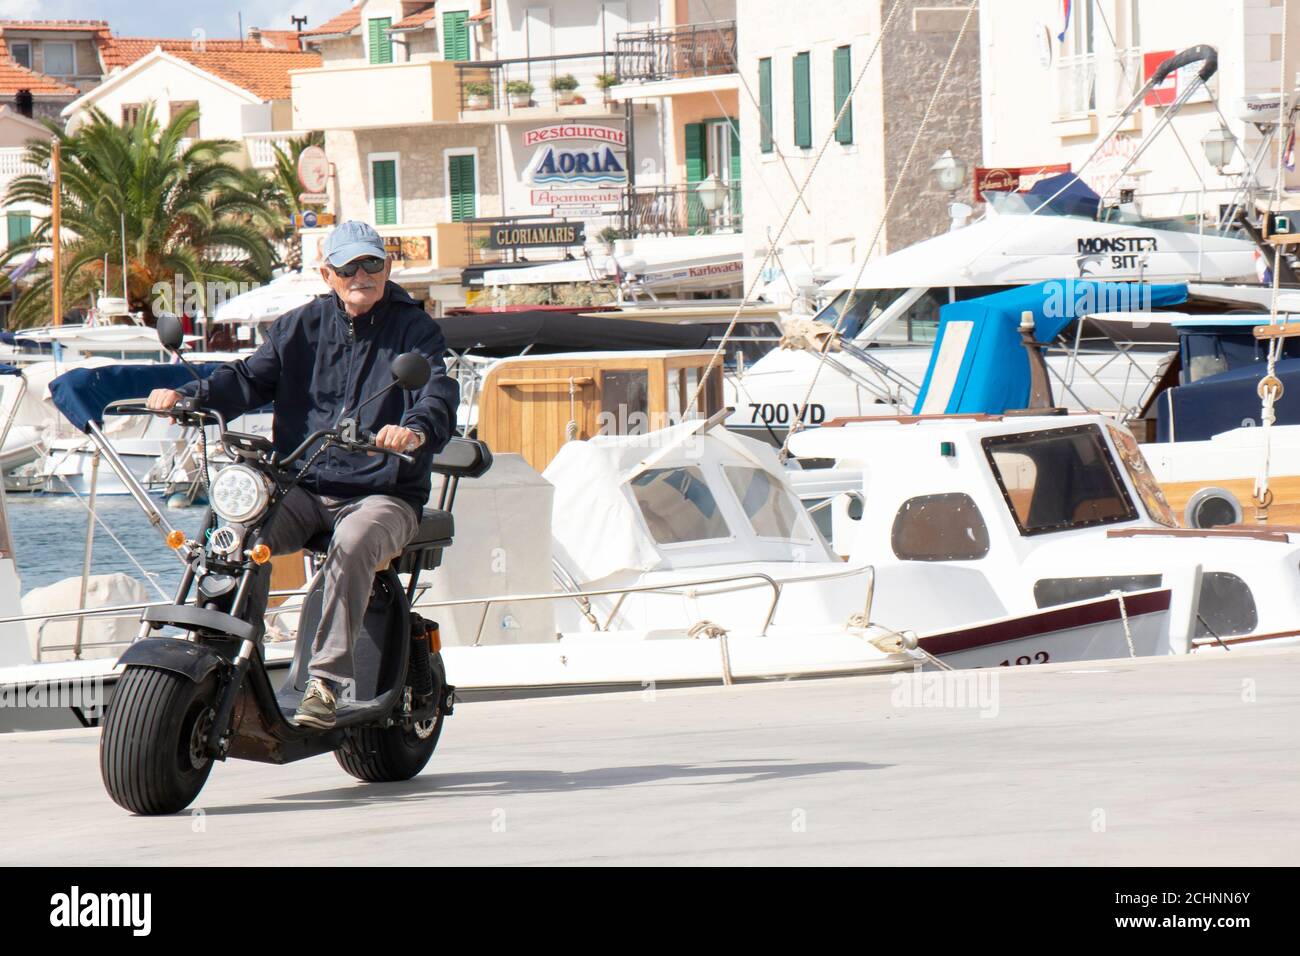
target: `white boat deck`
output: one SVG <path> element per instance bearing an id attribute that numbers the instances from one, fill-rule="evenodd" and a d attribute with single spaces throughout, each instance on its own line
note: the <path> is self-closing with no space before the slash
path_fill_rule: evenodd
<path id="1" fill-rule="evenodd" d="M 526 700 L 469 702 L 459 705 L 426 772 L 408 784 L 365 785 L 348 778 L 327 755 L 282 768 L 234 761 L 215 768 L 192 813 L 166 818 L 132 818 L 111 802 L 100 787 L 97 730 L 0 735 L 0 841 L 7 864 L 262 864 L 412 864 L 435 860 L 476 864 L 647 863 L 1213 865 L 1292 864 L 1300 853 L 1300 832 L 1291 824 L 1300 789 L 1295 767 L 1300 756 L 1300 650 L 1252 650 L 1201 658 L 1165 658 L 997 669 L 996 716 L 982 717 L 980 708 L 899 707 L 905 688 L 891 675 Z"/>

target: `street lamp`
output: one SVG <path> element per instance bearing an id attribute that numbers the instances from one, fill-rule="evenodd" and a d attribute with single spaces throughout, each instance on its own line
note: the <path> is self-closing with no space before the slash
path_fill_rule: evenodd
<path id="1" fill-rule="evenodd" d="M 930 168 L 936 184 L 941 192 L 954 193 L 962 189 L 966 182 L 969 168 L 966 162 L 954 156 L 950 149 L 946 149 Z"/>
<path id="2" fill-rule="evenodd" d="M 969 168 L 966 162 L 954 156 L 950 149 L 946 149 L 934 163 L 929 170 L 938 189 L 949 194 L 950 198 L 948 209 L 951 221 L 950 231 L 964 225 L 973 211 L 971 205 L 956 200 L 956 194 L 966 185 Z"/>
<path id="3" fill-rule="evenodd" d="M 1222 125 L 1206 133 L 1201 142 L 1204 153 L 1210 165 L 1214 167 L 1217 173 L 1222 175 L 1225 167 L 1230 163 L 1237 143 L 1237 138 L 1226 126 Z"/>
<path id="4" fill-rule="evenodd" d="M 722 206 L 727 197 L 728 189 L 726 185 L 722 183 L 716 173 L 711 173 L 696 185 L 695 192 L 708 216 L 711 226 L 716 231 L 713 221 L 714 215 Z"/>

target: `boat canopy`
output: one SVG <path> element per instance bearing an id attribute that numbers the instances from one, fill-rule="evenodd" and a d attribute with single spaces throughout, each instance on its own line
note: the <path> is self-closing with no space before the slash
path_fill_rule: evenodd
<path id="1" fill-rule="evenodd" d="M 0 375 L 21 375 L 23 371 L 19 368 L 8 364 L 0 363 Z"/>
<path id="2" fill-rule="evenodd" d="M 90 421 L 102 426 L 105 406 L 114 401 L 145 398 L 155 388 L 177 388 L 193 380 L 190 370 L 179 364 L 116 364 L 93 368 L 78 368 L 64 373 L 50 382 L 49 389 L 52 400 L 61 413 L 79 430 L 87 432 Z M 218 368 L 221 363 L 203 363 L 192 366 L 205 378 Z"/>
<path id="3" fill-rule="evenodd" d="M 772 446 L 696 420 L 644 435 L 628 436 L 605 435 L 564 444 L 542 475 L 554 488 L 553 538 L 556 556 L 579 582 L 590 583 L 623 573 L 753 562 L 810 562 L 835 560 L 791 489 Z"/>
<path id="4" fill-rule="evenodd" d="M 1149 309 L 1185 302 L 1188 292 L 1185 284 L 1104 283 L 1087 280 L 1062 280 L 1009 289 L 995 294 L 944 305 L 940 311 L 940 324 L 928 368 L 913 411 L 918 414 L 997 413 L 1024 408 L 1030 395 L 1030 368 L 1019 330 L 1023 313 L 1032 313 L 1036 341 L 1050 344 L 1076 317 L 1114 310 Z"/>
<path id="5" fill-rule="evenodd" d="M 618 318 L 582 316 L 550 310 L 533 310 L 481 314 L 443 318 L 438 322 L 449 348 L 458 351 L 472 350 L 481 355 L 500 357 L 518 355 L 527 347 L 531 355 L 571 351 L 614 351 L 659 349 L 692 350 L 704 348 L 710 333 L 706 326 L 637 321 Z"/>

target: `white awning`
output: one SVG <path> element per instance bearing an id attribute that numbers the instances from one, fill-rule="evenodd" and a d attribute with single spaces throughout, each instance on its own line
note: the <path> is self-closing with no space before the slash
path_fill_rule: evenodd
<path id="1" fill-rule="evenodd" d="M 318 273 L 314 270 L 306 272 L 292 272 L 279 276 L 266 285 L 234 297 L 218 308 L 213 319 L 214 323 L 247 322 L 269 322 L 284 313 L 307 303 L 317 296 L 328 293 L 329 289 Z"/>

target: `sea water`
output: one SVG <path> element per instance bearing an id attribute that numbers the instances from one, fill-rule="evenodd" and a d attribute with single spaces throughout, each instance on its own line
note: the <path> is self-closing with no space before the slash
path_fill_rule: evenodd
<path id="1" fill-rule="evenodd" d="M 88 515 L 86 504 L 71 495 L 10 494 L 6 498 L 7 515 L 23 593 L 82 573 Z M 93 544 L 91 573 L 96 574 L 122 572 L 144 584 L 154 598 L 159 594 L 149 583 L 150 576 L 170 599 L 180 582 L 182 564 L 130 495 L 99 496 L 94 507 L 101 523 L 96 526 Z M 205 507 L 167 509 L 161 499 L 154 498 L 173 527 L 183 530 L 190 538 L 196 534 L 206 511 Z"/>

